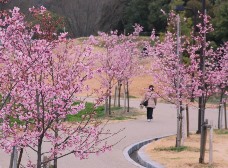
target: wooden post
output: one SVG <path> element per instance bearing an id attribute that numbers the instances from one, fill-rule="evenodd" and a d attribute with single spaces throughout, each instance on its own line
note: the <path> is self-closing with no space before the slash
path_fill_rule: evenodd
<path id="1" fill-rule="evenodd" d="M 211 121 L 210 124 L 210 129 L 209 144 L 209 165 L 212 165 L 213 161 L 213 121 Z"/>
<path id="2" fill-rule="evenodd" d="M 205 154 L 206 146 L 207 132 L 208 122 L 207 118 L 206 120 L 203 124 L 201 132 L 201 136 L 202 140 L 201 139 L 202 142 L 200 148 L 200 154 L 199 163 L 204 163 Z"/>
<path id="3" fill-rule="evenodd" d="M 189 130 L 189 108 L 187 103 L 186 106 L 186 114 L 187 128 L 187 137 L 191 136 L 190 135 Z"/>
<path id="4" fill-rule="evenodd" d="M 224 102 L 224 110 L 225 124 L 225 129 L 227 129 L 227 115 L 226 106 L 226 102 Z"/>

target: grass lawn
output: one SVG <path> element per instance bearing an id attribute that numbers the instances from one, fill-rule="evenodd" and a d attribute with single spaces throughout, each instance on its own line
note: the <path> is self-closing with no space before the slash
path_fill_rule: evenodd
<path id="1" fill-rule="evenodd" d="M 98 106 L 95 110 L 96 113 L 95 113 L 94 117 L 98 119 L 118 120 L 125 120 L 132 119 L 136 119 L 136 116 L 140 115 L 144 115 L 136 109 L 132 108 L 130 108 L 130 112 L 124 112 L 124 108 L 122 107 L 111 107 L 111 115 L 109 115 L 105 114 L 105 111 L 104 106 Z M 94 111 L 93 107 L 93 103 L 87 102 L 85 106 L 85 109 L 81 111 L 77 114 L 73 115 L 67 115 L 66 121 L 71 122 L 78 122 L 82 121 L 83 117 L 86 115 L 88 115 Z"/>
<path id="2" fill-rule="evenodd" d="M 73 122 L 78 122 L 82 120 L 83 116 L 88 115 L 91 113 L 93 113 L 94 109 L 93 107 L 93 103 L 86 102 L 85 107 L 85 109 L 80 111 L 78 114 L 72 115 L 67 115 L 66 121 Z M 104 106 L 98 106 L 95 110 L 96 113 L 95 118 L 101 118 L 105 116 L 104 110 Z"/>

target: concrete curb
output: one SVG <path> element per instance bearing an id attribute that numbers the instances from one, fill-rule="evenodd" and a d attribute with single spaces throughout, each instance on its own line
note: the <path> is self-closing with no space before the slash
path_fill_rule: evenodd
<path id="1" fill-rule="evenodd" d="M 147 168 L 164 168 L 164 166 L 150 159 L 144 152 L 148 144 L 146 145 L 145 145 L 141 148 L 139 149 L 138 154 L 137 156 L 140 164 Z"/>
<path id="2" fill-rule="evenodd" d="M 139 142 L 136 143 L 129 146 L 124 149 L 123 153 L 125 158 L 134 165 L 141 168 L 164 168 L 164 166 L 163 166 L 158 163 L 151 160 L 148 156 L 144 154 L 144 149 L 145 149 L 147 144 L 151 143 L 152 141 L 156 141 L 160 139 L 174 135 L 176 134 L 171 134 L 169 135 L 168 135 L 151 139 L 146 140 Z M 133 160 L 130 156 L 132 154 L 137 151 L 136 156 L 137 162 Z"/>

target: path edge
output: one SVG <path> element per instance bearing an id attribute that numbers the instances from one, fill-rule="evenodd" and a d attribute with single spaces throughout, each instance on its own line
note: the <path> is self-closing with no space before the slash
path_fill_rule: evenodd
<path id="1" fill-rule="evenodd" d="M 165 167 L 156 162 L 151 160 L 146 154 L 145 156 L 144 150 L 146 147 L 146 145 L 154 141 L 156 141 L 160 139 L 175 135 L 176 134 L 170 134 L 168 135 L 167 135 L 150 139 L 144 140 L 131 145 L 125 148 L 123 152 L 125 159 L 129 161 L 132 164 L 140 168 L 163 168 Z M 138 158 L 139 163 L 135 162 L 130 156 L 133 152 L 137 151 L 138 149 L 137 155 L 136 153 L 137 160 Z"/>

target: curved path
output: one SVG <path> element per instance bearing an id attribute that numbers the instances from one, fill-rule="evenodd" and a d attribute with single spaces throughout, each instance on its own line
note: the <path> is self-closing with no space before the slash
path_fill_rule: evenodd
<path id="1" fill-rule="evenodd" d="M 124 128 L 126 129 L 112 139 L 113 142 L 124 137 L 126 137 L 113 148 L 111 152 L 107 152 L 98 156 L 90 156 L 90 158 L 85 160 L 80 160 L 72 155 L 63 158 L 58 161 L 59 165 L 58 168 L 132 168 L 136 167 L 126 160 L 123 154 L 124 149 L 130 145 L 143 140 L 165 135 L 174 134 L 176 133 L 176 110 L 174 105 L 168 104 L 159 103 L 154 112 L 154 118 L 152 122 L 146 122 L 146 116 L 140 116 L 137 120 L 132 120 L 115 123 L 110 123 L 107 127 L 114 131 Z M 190 130 L 193 131 L 197 130 L 198 113 L 196 108 L 190 108 Z M 0 149 L 0 168 L 8 168 L 9 162 L 9 155 L 5 154 Z M 215 124 L 217 120 L 217 109 L 207 109 L 206 111 L 205 118 L 212 120 Z M 139 108 L 139 100 L 131 100 L 130 106 Z M 32 158 L 35 156 L 31 156 Z"/>

